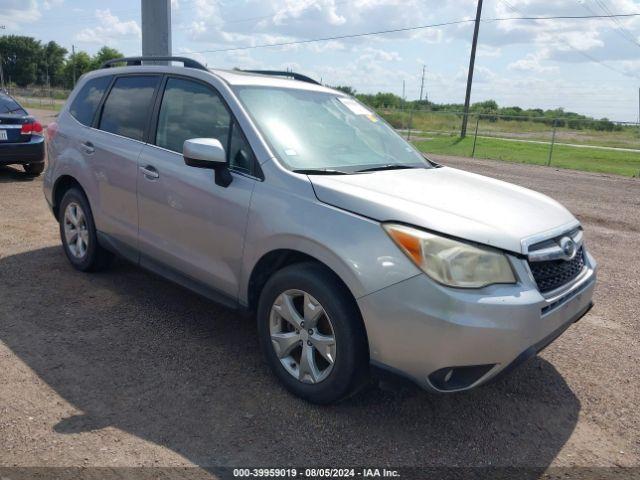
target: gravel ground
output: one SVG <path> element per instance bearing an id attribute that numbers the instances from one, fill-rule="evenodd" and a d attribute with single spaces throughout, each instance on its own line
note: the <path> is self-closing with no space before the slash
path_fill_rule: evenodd
<path id="1" fill-rule="evenodd" d="M 120 260 L 104 274 L 83 274 L 72 270 L 61 250 L 57 227 L 43 200 L 40 179 L 27 179 L 18 168 L 0 168 L 0 466 L 267 466 L 272 465 L 455 466 L 499 465 L 544 468 L 551 466 L 640 466 L 640 368 L 639 364 L 640 256 L 640 180 L 513 164 L 454 158 L 439 158 L 445 164 L 506 180 L 546 193 L 567 205 L 585 225 L 588 246 L 601 264 L 595 309 L 541 354 L 500 381 L 465 394 L 438 396 L 412 389 L 390 390 L 372 389 L 338 406 L 317 408 L 288 395 L 271 376 L 259 355 L 254 322 Z"/>

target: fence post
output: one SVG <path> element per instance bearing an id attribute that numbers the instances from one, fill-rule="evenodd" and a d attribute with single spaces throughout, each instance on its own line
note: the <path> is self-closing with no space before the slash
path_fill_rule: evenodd
<path id="1" fill-rule="evenodd" d="M 410 141 L 411 139 L 412 120 L 413 118 L 413 108 L 411 108 L 409 115 L 409 122 L 407 136 L 407 140 Z"/>
<path id="2" fill-rule="evenodd" d="M 558 120 L 554 119 L 553 124 L 553 128 L 552 139 L 550 147 L 549 155 L 547 163 L 547 166 L 551 166 L 552 158 L 554 147 L 556 135 L 557 125 L 557 121 Z"/>
<path id="3" fill-rule="evenodd" d="M 472 154 L 472 158 L 475 158 L 475 156 L 477 140 L 479 125 L 479 123 L 481 115 L 479 112 L 477 115 L 477 119 L 476 123 L 474 139 Z"/>

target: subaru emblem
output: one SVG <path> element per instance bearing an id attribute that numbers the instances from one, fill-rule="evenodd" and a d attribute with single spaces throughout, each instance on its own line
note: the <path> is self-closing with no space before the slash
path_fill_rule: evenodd
<path id="1" fill-rule="evenodd" d="M 576 257 L 577 249 L 575 242 L 569 237 L 563 237 L 560 241 L 560 246 L 564 254 L 565 260 L 571 260 Z"/>

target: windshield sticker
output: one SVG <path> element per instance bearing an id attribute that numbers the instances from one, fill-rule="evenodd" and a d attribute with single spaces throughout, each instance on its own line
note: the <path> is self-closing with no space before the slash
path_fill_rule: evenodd
<path id="1" fill-rule="evenodd" d="M 369 110 L 354 100 L 350 98 L 346 97 L 339 97 L 338 100 L 344 105 L 353 113 L 356 115 L 364 115 L 370 117 L 374 114 Z"/>
<path id="2" fill-rule="evenodd" d="M 289 156 L 297 156 L 298 154 L 296 150 L 291 148 L 285 149 L 285 154 Z"/>

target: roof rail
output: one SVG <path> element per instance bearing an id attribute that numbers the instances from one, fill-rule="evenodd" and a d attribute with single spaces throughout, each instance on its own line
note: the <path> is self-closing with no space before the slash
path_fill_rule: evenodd
<path id="1" fill-rule="evenodd" d="M 238 71 L 265 75 L 287 77 L 292 78 L 292 79 L 318 85 L 322 85 L 319 82 L 307 76 L 297 73 L 289 71 L 262 70 L 246 70 L 238 69 Z"/>
<path id="2" fill-rule="evenodd" d="M 118 63 L 124 63 L 128 66 L 141 66 L 143 61 L 171 61 L 182 62 L 185 68 L 191 68 L 208 71 L 206 67 L 200 63 L 190 58 L 174 56 L 137 56 L 135 57 L 126 57 L 109 60 L 103 63 L 100 68 L 102 69 L 109 68 Z"/>

